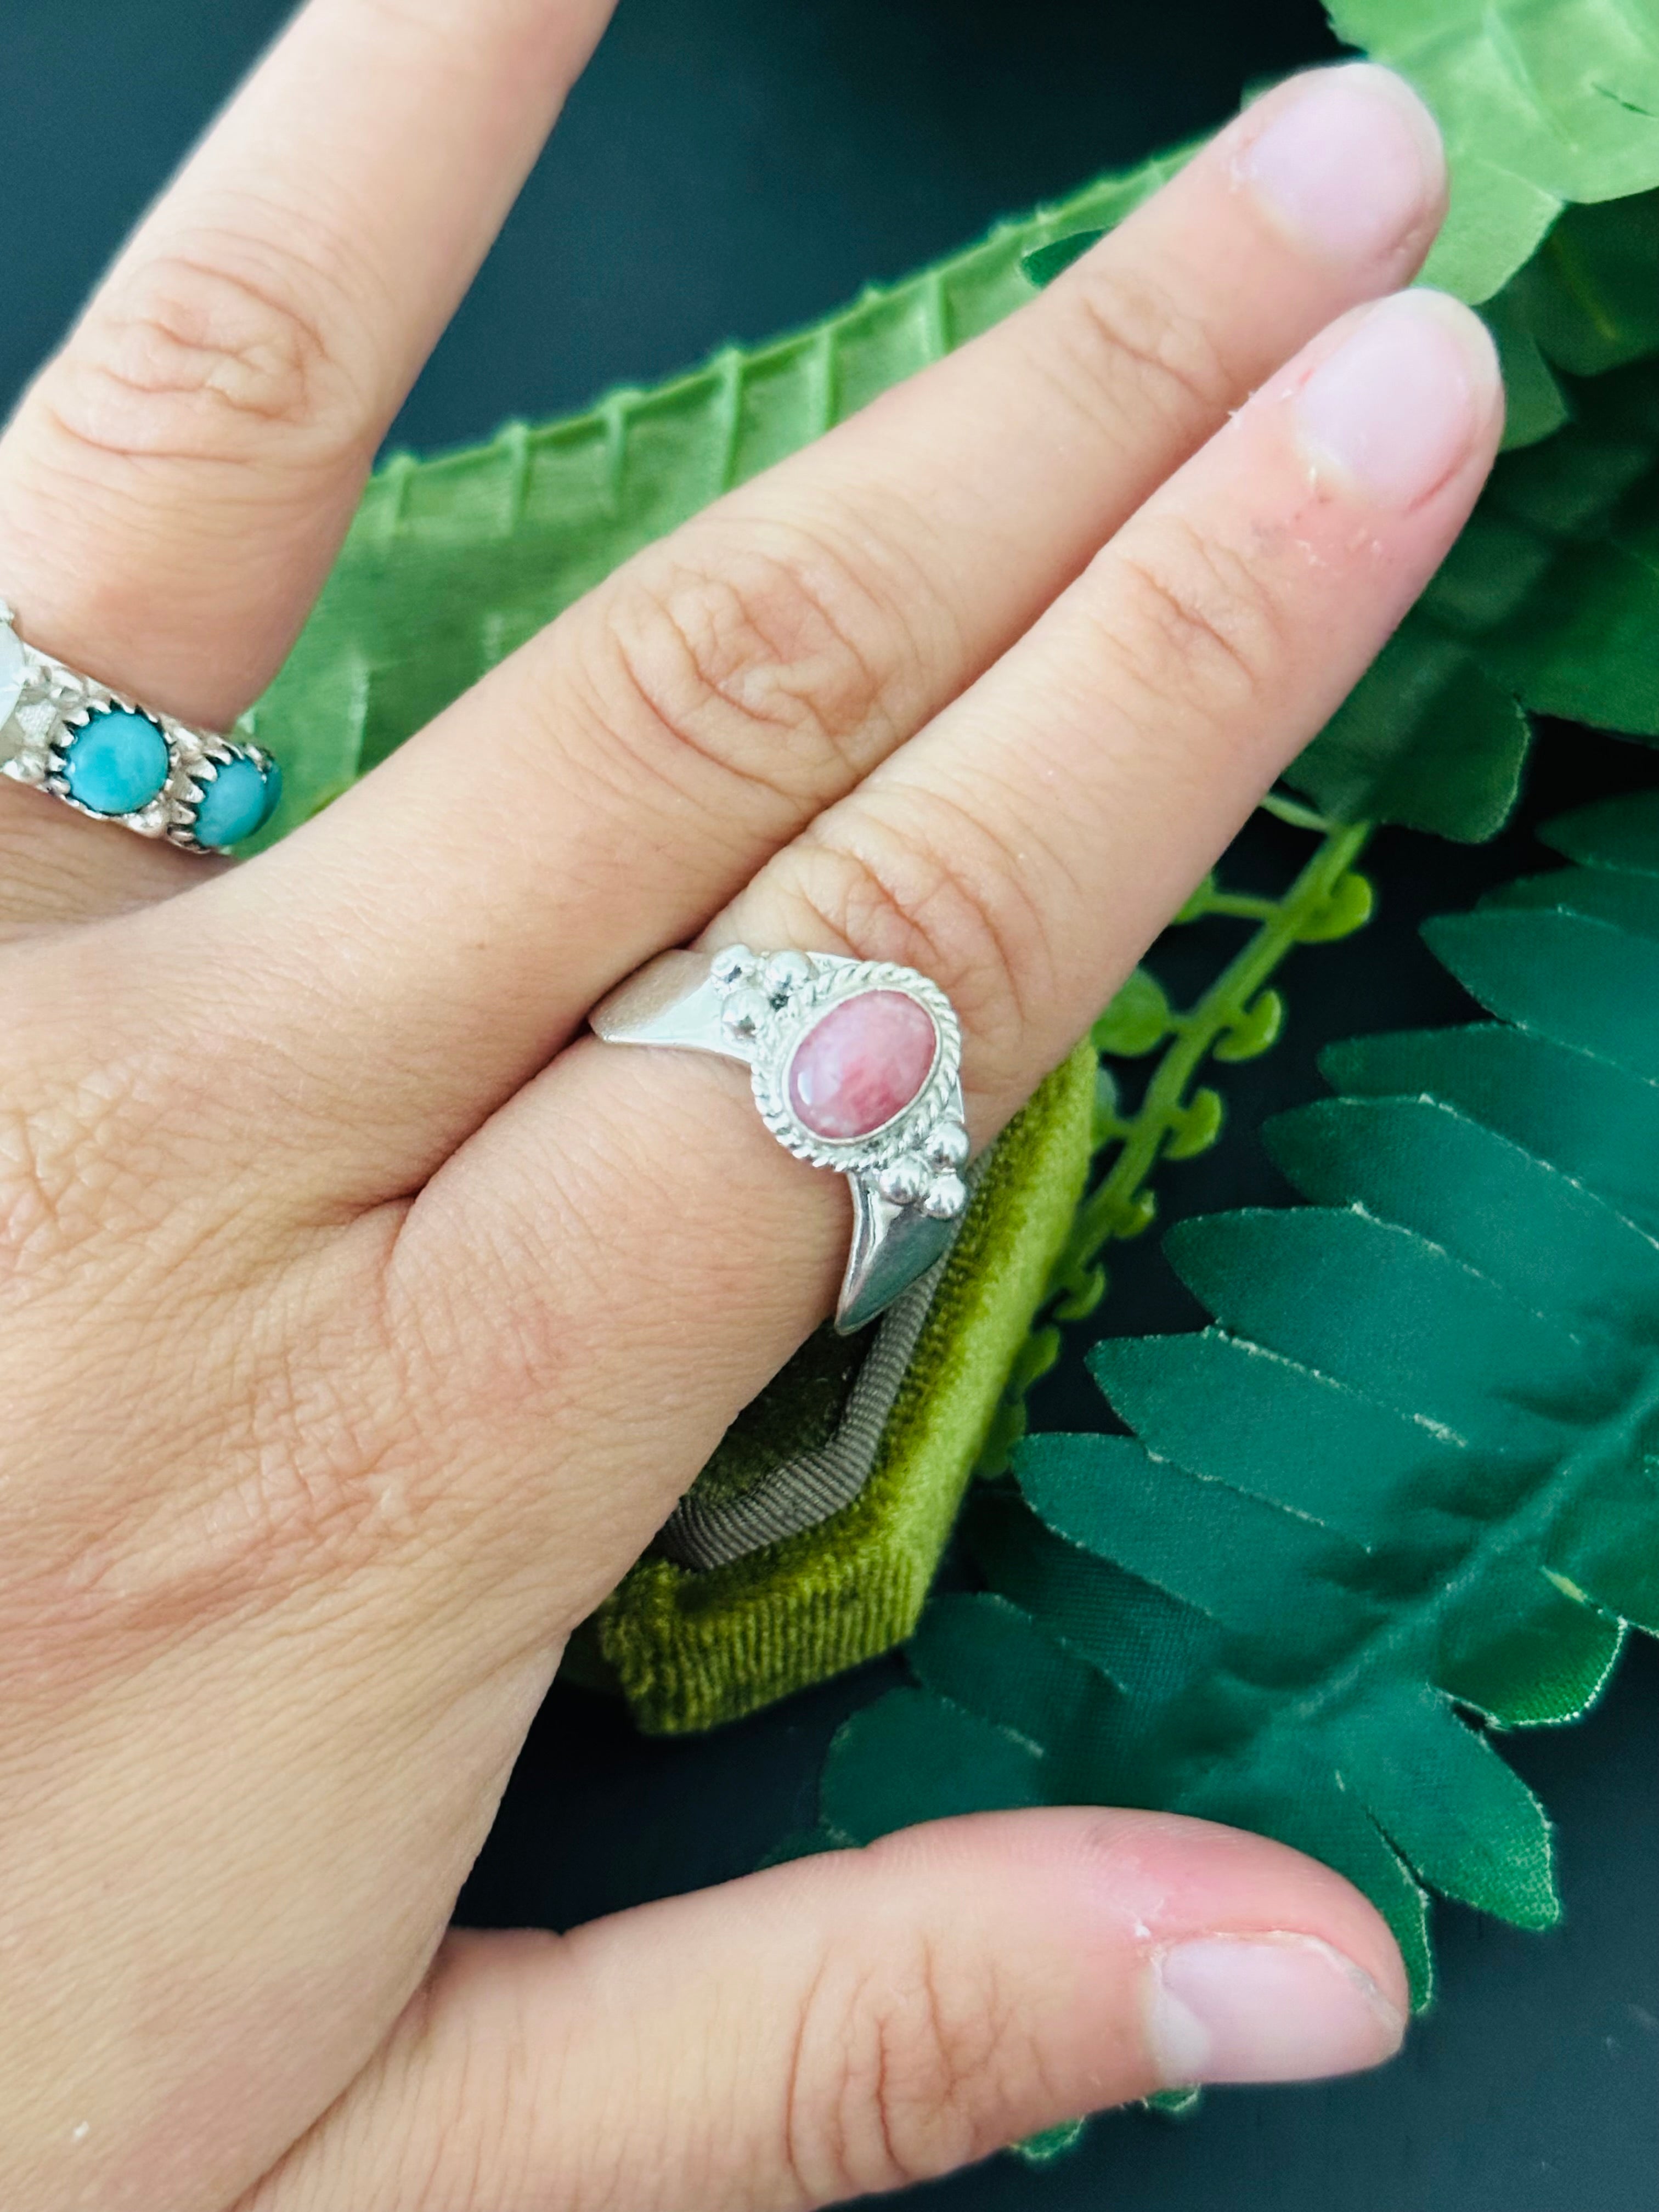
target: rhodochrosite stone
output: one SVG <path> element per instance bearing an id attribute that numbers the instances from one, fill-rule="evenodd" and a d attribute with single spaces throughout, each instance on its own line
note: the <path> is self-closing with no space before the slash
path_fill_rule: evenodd
<path id="1" fill-rule="evenodd" d="M 926 1008 L 902 991 L 878 990 L 861 994 L 835 1006 L 809 1030 L 795 1051 L 789 1070 L 789 1097 L 794 1112 L 806 1130 L 829 1141 L 846 1141 L 867 1136 L 894 1119 L 916 1097 L 932 1071 L 939 1044 L 934 1023 Z"/>

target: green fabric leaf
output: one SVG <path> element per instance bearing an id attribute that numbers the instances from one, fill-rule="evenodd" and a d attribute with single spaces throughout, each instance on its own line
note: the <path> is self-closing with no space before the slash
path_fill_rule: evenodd
<path id="1" fill-rule="evenodd" d="M 1334 821 L 1387 821 L 1467 842 L 1480 842 L 1499 831 L 1513 810 L 1531 738 L 1530 721 L 1511 693 L 1486 673 L 1466 641 L 1443 634 L 1425 611 L 1410 616 L 1331 721 L 1288 770 L 1286 780 Z"/>
<path id="2" fill-rule="evenodd" d="M 1427 278 L 1474 301 L 1489 297 L 1533 252 L 1564 202 L 1613 200 L 1659 185 L 1659 15 L 1647 0 L 1329 0 L 1328 13 L 1338 35 L 1406 74 L 1429 101 L 1446 139 L 1451 177 L 1450 216 L 1427 269 Z"/>
<path id="3" fill-rule="evenodd" d="M 1659 1634 L 1659 1547 L 1650 1536 L 1659 1508 L 1659 1457 L 1651 1453 L 1613 1461 L 1604 1471 L 1599 1491 L 1563 1499 L 1548 1547 L 1549 1574 L 1563 1594 L 1600 1605 L 1650 1633 Z"/>
<path id="4" fill-rule="evenodd" d="M 1322 1057 L 1323 1073 L 1342 1091 L 1370 1097 L 1416 1095 L 1434 1099 L 1469 1115 L 1606 1198 L 1617 1211 L 1650 1234 L 1659 1235 L 1659 1199 L 1645 1163 L 1659 1155 L 1659 1085 L 1580 1052 L 1558 1048 L 1508 1027 L 1480 1026 L 1364 1038 L 1330 1047 Z"/>
<path id="5" fill-rule="evenodd" d="M 1096 1666 L 1135 1705 L 1158 1705 L 1189 1679 L 1206 1679 L 1224 1638 L 1217 1625 L 1176 1597 L 1050 1534 L 1039 1521 L 1007 1495 L 991 1494 L 971 1505 L 965 1526 L 969 1550 L 994 1591 L 1038 1619 L 1046 1632 L 1058 1637 Z M 1115 1772 L 1115 1802 L 1141 1802 L 1138 1785 L 1127 1772 Z M 1046 1440 L 1033 1437 L 1020 1448 L 1023 1455 L 1047 1450 Z"/>
<path id="6" fill-rule="evenodd" d="M 1531 259 L 1491 305 L 1487 319 L 1526 337 L 1541 361 L 1579 377 L 1601 374 L 1659 350 L 1659 194 L 1647 192 L 1634 198 L 1567 210 Z"/>
<path id="7" fill-rule="evenodd" d="M 1209 1330 L 1174 1339 L 1114 1340 L 1097 1349 L 1090 1364 L 1153 1453 L 1170 1461 L 1200 1462 L 1217 1481 L 1283 1509 L 1305 1526 L 1305 1532 L 1279 1531 L 1284 1540 L 1311 1544 L 1322 1532 L 1342 1535 L 1365 1550 L 1412 1499 L 1433 1499 L 1418 1537 L 1431 1546 L 1446 1540 L 1438 1501 L 1449 1498 L 1460 1519 L 1510 1480 L 1523 1480 L 1525 1462 L 1510 1475 L 1512 1454 L 1477 1451 L 1442 1424 L 1381 1404 L 1371 1395 L 1244 1340 Z M 1237 1418 L 1218 1431 L 1211 1409 L 1224 1395 Z"/>
<path id="8" fill-rule="evenodd" d="M 1027 2164 L 1042 2168 L 1068 2154 L 1079 2146 L 1086 2132 L 1088 2124 L 1087 2120 L 1077 2120 L 1063 2124 L 1025 2139 L 1013 2147 L 1017 2154 Z"/>
<path id="9" fill-rule="evenodd" d="M 1503 447 L 1506 451 L 1535 444 L 1559 429 L 1570 419 L 1570 403 L 1537 338 L 1507 289 L 1481 310 L 1497 347 L 1505 392 L 1506 406 Z"/>
<path id="10" fill-rule="evenodd" d="M 1599 868 L 1558 870 L 1517 880 L 1491 894 L 1481 904 L 1481 911 L 1528 909 L 1568 914 L 1607 921 L 1640 936 L 1659 937 L 1659 879 L 1638 872 Z"/>
<path id="11" fill-rule="evenodd" d="M 1263 1133 L 1268 1149 L 1291 1183 L 1315 1203 L 1352 1203 L 1443 1243 L 1454 1258 L 1515 1295 L 1534 1311 L 1565 1315 L 1577 1331 L 1587 1324 L 1641 1345 L 1659 1336 L 1659 1244 L 1571 1176 L 1445 1104 L 1428 1098 L 1328 1101 L 1278 1118 Z"/>
<path id="12" fill-rule="evenodd" d="M 1424 1880 L 1444 1894 L 1531 1928 L 1547 1927 L 1559 1919 L 1548 1822 L 1538 1802 L 1479 1732 L 1459 1721 L 1448 1699 L 1425 1685 L 1402 1682 L 1370 1690 L 1365 1698 L 1328 1723 L 1342 1778 Z"/>
<path id="13" fill-rule="evenodd" d="M 831 1743 L 821 1784 L 821 1815 L 830 1829 L 860 1844 L 901 1827 L 969 1811 L 1034 1805 L 1048 1802 L 1043 1787 L 1042 1751 L 947 1698 L 920 1689 L 892 1692 L 847 1722 Z"/>
<path id="14" fill-rule="evenodd" d="M 1437 1649 L 1434 1675 L 1453 1698 L 1503 1728 L 1559 1724 L 1581 1718 L 1605 1687 L 1622 1648 L 1625 1624 L 1534 1561 L 1517 1558 L 1494 1561 L 1482 1583 L 1480 1601 L 1445 1608 Z"/>
<path id="15" fill-rule="evenodd" d="M 1108 234 L 1103 228 L 1081 231 L 1034 249 L 1022 256 L 1020 267 L 1028 282 L 1039 288 L 1048 285 Z"/>
<path id="16" fill-rule="evenodd" d="M 1659 792 L 1650 792 L 1593 805 L 1557 819 L 1539 832 L 1541 841 L 1583 866 L 1654 873 L 1659 869 Z"/>
<path id="17" fill-rule="evenodd" d="M 1441 1243 L 1356 1210 L 1310 1208 L 1244 1212 L 1184 1223 L 1171 1233 L 1165 1248 L 1182 1278 L 1228 1330 L 1462 1437 L 1484 1436 L 1507 1449 L 1546 1449 L 1578 1407 L 1617 1388 L 1598 1356 L 1499 1285 L 1454 1259 Z"/>
<path id="18" fill-rule="evenodd" d="M 1659 945 L 1601 921 L 1564 913 L 1489 910 L 1434 921 L 1425 932 L 1432 950 L 1480 1003 L 1509 1021 L 1554 1042 L 1623 1064 L 1629 1072 L 1651 1081 L 1659 1076 Z"/>
<path id="19" fill-rule="evenodd" d="M 922 1685 L 949 1697 L 1045 1752 L 1051 1769 L 1082 1780 L 1104 1751 L 1119 1743 L 1122 1724 L 1122 1696 L 1103 1672 L 1066 1645 L 1042 1633 L 1030 1615 L 996 1595 L 949 1595 L 933 1601 L 906 1649 L 909 1665 Z M 1071 1794 L 1066 1780 L 1049 1784 L 1059 1798 Z"/>

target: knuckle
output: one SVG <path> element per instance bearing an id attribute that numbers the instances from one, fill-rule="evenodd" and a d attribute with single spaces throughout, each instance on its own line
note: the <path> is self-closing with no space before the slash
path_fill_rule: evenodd
<path id="1" fill-rule="evenodd" d="M 283 256 L 268 256 L 259 270 L 233 265 L 235 258 L 173 255 L 146 261 L 115 278 L 45 377 L 41 392 L 54 425 L 72 446 L 119 458 L 237 463 L 267 451 L 272 435 L 286 437 L 285 459 L 308 443 L 331 453 L 360 433 L 365 414 L 327 341 L 326 319 L 314 302 L 316 276 Z"/>
<path id="2" fill-rule="evenodd" d="M 1234 377 L 1202 315 L 1182 311 L 1169 293 L 1144 276 L 1119 269 L 1103 273 L 1085 264 L 1052 294 L 1055 313 L 1043 346 L 1066 392 L 1096 421 L 1105 409 L 1115 419 L 1151 407 L 1179 424 L 1201 426 L 1224 409 L 1233 392 Z"/>
<path id="3" fill-rule="evenodd" d="M 786 896 L 800 909 L 794 926 L 812 932 L 787 941 L 842 943 L 861 958 L 896 962 L 927 973 L 949 993 L 971 1032 L 981 1063 L 1016 1055 L 1029 1012 L 1054 981 L 1051 948 L 1033 883 L 1046 872 L 1042 855 L 1025 848 L 1016 809 L 988 803 L 992 794 L 977 792 L 972 810 L 936 793 L 897 813 L 867 790 L 854 811 L 824 817 L 796 849 Z"/>
<path id="4" fill-rule="evenodd" d="M 1115 659 L 1153 696 L 1162 701 L 1182 695 L 1212 702 L 1218 708 L 1251 706 L 1271 695 L 1287 655 L 1286 625 L 1272 583 L 1249 558 L 1182 521 L 1165 518 L 1134 548 L 1120 547 L 1112 554 L 1115 610 L 1111 629 Z"/>
<path id="5" fill-rule="evenodd" d="M 922 1929 L 913 1930 L 881 1960 L 820 1975 L 804 2008 L 793 2066 L 786 2133 L 789 2165 L 803 2196 L 812 2203 L 916 2183 L 951 2170 L 997 2147 L 1034 2069 L 1035 2054 L 994 1961 Z"/>
<path id="6" fill-rule="evenodd" d="M 788 825 L 837 795 L 899 736 L 917 657 L 901 616 L 854 562 L 815 536 L 774 528 L 730 547 L 719 563 L 693 564 L 667 549 L 631 564 L 606 599 L 602 635 L 607 669 L 600 689 L 620 697 L 607 719 L 641 764 L 676 788 L 720 806 L 729 805 L 734 777 L 777 802 Z"/>

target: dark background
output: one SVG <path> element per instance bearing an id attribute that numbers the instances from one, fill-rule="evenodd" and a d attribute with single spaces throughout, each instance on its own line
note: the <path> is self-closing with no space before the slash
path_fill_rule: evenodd
<path id="1" fill-rule="evenodd" d="M 611 382 L 648 382 L 732 339 L 757 340 L 960 244 L 992 221 L 1222 118 L 1249 81 L 1333 51 L 1314 0 L 1029 0 L 1017 9 L 975 0 L 623 0 L 621 15 L 477 286 L 406 410 L 397 438 L 422 450 L 482 436 L 505 416 L 572 410 Z M 1644 1644 L 1585 1725 L 1510 1741 L 1510 1754 L 1559 1819 L 1567 1923 L 1549 1936 L 1523 1936 L 1452 1908 L 1437 1912 L 1443 1999 L 1391 2070 L 1330 2087 L 1218 2094 L 1187 2124 L 1121 2113 L 1097 2123 L 1079 2154 L 1040 2174 L 1007 2158 L 902 2200 L 945 2212 L 1655 2212 L 1659 2190 L 1659 1771 L 1654 1754 L 1659 1658 Z M 14 392 L 202 123 L 287 11 L 274 0 L 0 0 L 8 88 L 0 159 L 5 309 L 0 319 L 0 396 Z M 556 1690 L 536 1727 L 463 1909 L 475 1921 L 567 1924 L 652 1893 L 741 1873 L 784 1831 L 810 1820 L 817 1762 L 837 1720 L 897 1674 L 896 1662 L 853 1677 L 701 1743 L 645 1744 L 605 1700 Z M 1540 860 L 1522 826 L 1475 854 L 1394 832 L 1373 849 L 1382 918 L 1356 941 L 1301 952 L 1287 977 L 1292 1027 L 1273 1054 L 1227 1074 L 1231 1128 L 1218 1151 L 1164 1175 L 1164 1217 L 1284 1193 L 1250 1133 L 1265 1111 L 1317 1092 L 1316 1047 L 1350 1030 L 1459 1017 L 1468 1008 L 1415 941 L 1416 921 Z M 1540 749 L 1525 817 L 1653 778 L 1650 753 L 1575 731 L 1553 731 Z M 1191 1314 L 1150 1240 L 1121 1254 L 1108 1314 L 1117 1329 L 1178 1324 Z M 1092 1422 L 1091 1387 L 1074 1358 L 1044 1388 L 1036 1412 L 1048 1426 Z M 1234 872 L 1281 881 L 1292 856 L 1283 832 L 1251 832 Z"/>

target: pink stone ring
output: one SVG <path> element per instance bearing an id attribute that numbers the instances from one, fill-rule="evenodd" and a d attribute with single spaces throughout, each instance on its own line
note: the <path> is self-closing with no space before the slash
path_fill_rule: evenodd
<path id="1" fill-rule="evenodd" d="M 590 1018 L 594 1033 L 609 1042 L 703 1049 L 748 1065 L 756 1101 L 768 1129 L 796 1158 L 847 1176 L 855 1205 L 853 1239 L 836 1317 L 838 1329 L 850 1334 L 875 1317 L 941 1259 L 952 1240 L 969 1196 L 962 1173 L 971 1150 L 963 1113 L 960 1026 L 948 999 L 927 977 L 903 966 L 791 950 L 764 956 L 735 945 L 712 956 L 672 951 L 653 960 L 601 1002 Z"/>

